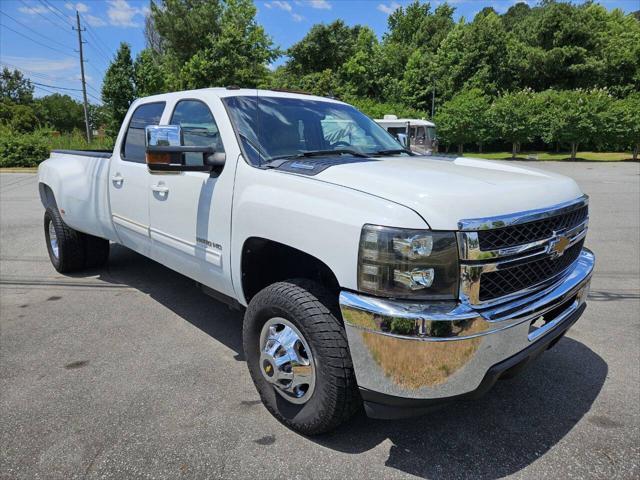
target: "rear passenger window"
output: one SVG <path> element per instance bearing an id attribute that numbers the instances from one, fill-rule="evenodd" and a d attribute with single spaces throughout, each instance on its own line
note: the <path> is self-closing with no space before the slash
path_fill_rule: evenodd
<path id="1" fill-rule="evenodd" d="M 160 121 L 166 102 L 158 102 L 140 105 L 134 112 L 129 123 L 122 152 L 123 160 L 139 163 L 145 163 L 145 127 L 151 125 L 158 125 Z"/>
<path id="2" fill-rule="evenodd" d="M 209 108 L 202 101 L 196 100 L 181 100 L 176 106 L 170 121 L 170 125 L 178 125 L 182 128 L 183 142 L 184 146 L 212 146 L 216 152 L 224 152 L 224 150 L 217 125 Z M 202 153 L 185 153 L 185 165 L 195 165 L 202 164 Z"/>

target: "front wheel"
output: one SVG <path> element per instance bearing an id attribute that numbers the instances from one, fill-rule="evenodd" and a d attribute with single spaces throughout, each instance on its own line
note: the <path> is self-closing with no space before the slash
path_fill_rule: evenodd
<path id="1" fill-rule="evenodd" d="M 251 376 L 263 402 L 272 415 L 290 428 L 307 435 L 319 434 L 330 430 L 349 419 L 361 404 L 344 329 L 340 320 L 335 300 L 322 286 L 308 280 L 292 280 L 273 284 L 258 293 L 251 301 L 245 315 L 243 334 L 244 351 Z"/>

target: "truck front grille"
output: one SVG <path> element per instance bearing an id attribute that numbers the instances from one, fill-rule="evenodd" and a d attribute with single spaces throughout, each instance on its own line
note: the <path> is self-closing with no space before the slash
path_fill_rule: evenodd
<path id="1" fill-rule="evenodd" d="M 496 229 L 479 231 L 478 236 L 479 243 L 481 251 L 488 251 L 521 245 L 551 237 L 555 232 L 570 229 L 579 225 L 585 221 L 588 216 L 588 206 L 585 205 L 572 211 L 540 220 Z"/>
<path id="2" fill-rule="evenodd" d="M 556 281 L 573 266 L 581 254 L 588 228 L 588 196 L 581 197 L 546 209 L 532 210 L 494 217 L 460 220 L 458 236 L 460 255 L 460 297 L 463 302 L 483 308 L 507 301 L 540 289 Z"/>
<path id="3" fill-rule="evenodd" d="M 482 273 L 480 277 L 480 288 L 479 297 L 480 301 L 489 301 L 522 290 L 538 285 L 560 274 L 573 264 L 580 254 L 584 243 L 584 239 L 566 249 L 563 255 L 555 258 L 549 256 L 536 260 L 511 266 L 494 271 Z"/>

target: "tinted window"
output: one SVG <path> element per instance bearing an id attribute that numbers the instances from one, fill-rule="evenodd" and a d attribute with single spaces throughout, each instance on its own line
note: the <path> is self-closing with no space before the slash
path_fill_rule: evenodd
<path id="1" fill-rule="evenodd" d="M 216 152 L 224 152 L 224 150 L 217 125 L 211 112 L 207 106 L 202 102 L 197 100 L 183 100 L 178 103 L 169 122 L 173 125 L 178 125 L 182 127 L 183 141 L 184 145 L 189 146 L 213 146 Z M 202 164 L 202 153 L 185 153 L 185 163 L 188 165 L 195 165 Z"/>
<path id="2" fill-rule="evenodd" d="M 139 106 L 134 112 L 132 116 L 127 130 L 123 152 L 123 160 L 141 163 L 145 163 L 145 127 L 149 125 L 158 125 L 165 106 L 164 102 L 146 104 Z"/>

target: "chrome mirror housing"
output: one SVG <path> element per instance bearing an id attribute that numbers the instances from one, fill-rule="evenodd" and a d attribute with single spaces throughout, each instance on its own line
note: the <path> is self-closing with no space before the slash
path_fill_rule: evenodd
<path id="1" fill-rule="evenodd" d="M 160 146 L 169 147 L 177 147 L 182 145 L 182 130 L 180 126 L 176 125 L 151 125 L 146 127 L 145 145 L 148 151 L 151 148 Z"/>

